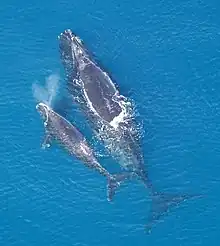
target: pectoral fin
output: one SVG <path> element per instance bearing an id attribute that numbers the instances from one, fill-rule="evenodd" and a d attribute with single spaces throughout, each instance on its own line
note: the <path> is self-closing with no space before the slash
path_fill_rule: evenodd
<path id="1" fill-rule="evenodd" d="M 47 131 L 45 135 L 45 136 L 41 145 L 41 148 L 44 149 L 49 148 L 51 146 L 52 142 L 52 137 Z"/>

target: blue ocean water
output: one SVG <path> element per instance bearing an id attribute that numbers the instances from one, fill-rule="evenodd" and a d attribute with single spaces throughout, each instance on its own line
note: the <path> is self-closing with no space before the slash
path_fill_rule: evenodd
<path id="1" fill-rule="evenodd" d="M 220 14 L 219 4 L 215 1 L 177 1 L 173 0 L 161 1 L 125 1 L 103 1 L 99 0 L 85 1 L 14 1 L 2 0 L 0 6 L 0 53 L 1 75 L 0 100 L 1 115 L 0 142 L 0 246 L 75 245 L 97 246 L 110 245 L 182 245 L 216 245 L 220 227 L 220 153 L 219 149 L 220 133 L 220 61 L 219 57 L 220 45 Z M 158 190 L 181 194 L 190 193 L 204 194 L 203 198 L 190 200 L 173 209 L 153 229 L 150 235 L 145 234 L 144 228 L 150 207 L 151 200 L 147 191 L 140 182 L 130 182 L 123 185 L 111 205 L 106 199 L 106 182 L 104 178 L 84 167 L 81 163 L 70 157 L 59 146 L 52 146 L 50 150 L 43 151 L 40 146 L 44 133 L 42 123 L 35 109 L 36 102 L 31 89 L 33 83 L 37 81 L 43 83 L 48 76 L 55 73 L 60 74 L 62 83 L 64 79 L 61 63 L 59 59 L 57 35 L 69 27 L 80 36 L 90 49 L 116 80 L 123 94 L 135 100 L 139 120 L 143 122 L 144 128 L 143 148 L 148 172 Z M 86 126 L 77 114 L 73 116 L 80 127 L 87 133 Z M 115 162 L 99 158 L 108 169 L 114 168 Z"/>

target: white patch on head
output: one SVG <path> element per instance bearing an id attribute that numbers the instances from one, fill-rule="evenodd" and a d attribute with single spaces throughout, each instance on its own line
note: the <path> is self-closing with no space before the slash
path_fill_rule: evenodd
<path id="1" fill-rule="evenodd" d="M 80 59 L 79 65 L 79 69 L 82 70 L 84 70 L 88 63 L 85 62 L 84 59 Z"/>
<path id="2" fill-rule="evenodd" d="M 78 62 L 78 65 L 80 70 L 84 70 L 85 66 L 89 63 L 85 62 L 85 59 L 84 52 L 80 46 L 76 45 L 73 42 L 72 47 L 72 57 L 75 57 Z"/>

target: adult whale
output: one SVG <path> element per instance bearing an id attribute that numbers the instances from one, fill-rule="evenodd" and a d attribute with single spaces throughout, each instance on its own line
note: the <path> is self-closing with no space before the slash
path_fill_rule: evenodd
<path id="1" fill-rule="evenodd" d="M 104 144 L 113 157 L 120 163 L 121 167 L 129 172 L 134 173 L 141 179 L 146 187 L 150 190 L 152 199 L 153 200 L 146 228 L 149 232 L 153 224 L 156 221 L 172 207 L 177 205 L 181 202 L 196 196 L 192 195 L 181 195 L 165 194 L 155 190 L 149 178 L 145 168 L 143 153 L 140 143 L 139 133 L 134 118 L 134 114 L 132 105 L 127 98 L 121 95 L 109 75 L 98 65 L 84 45 L 81 39 L 68 29 L 59 35 L 59 43 L 61 59 L 67 76 L 67 84 L 74 101 L 79 105 L 87 117 L 96 135 Z"/>
<path id="2" fill-rule="evenodd" d="M 45 133 L 45 137 L 43 142 L 42 147 L 49 147 L 54 139 L 61 144 L 69 153 L 71 155 L 82 161 L 88 168 L 94 169 L 107 178 L 108 182 L 107 195 L 108 201 L 112 200 L 115 190 L 120 184 L 121 181 L 125 179 L 128 175 L 127 174 L 111 175 L 97 160 L 95 156 L 86 139 L 79 130 L 66 119 L 57 113 L 51 108 L 47 105 L 41 102 L 36 105 L 36 108 L 42 118 L 44 122 Z"/>

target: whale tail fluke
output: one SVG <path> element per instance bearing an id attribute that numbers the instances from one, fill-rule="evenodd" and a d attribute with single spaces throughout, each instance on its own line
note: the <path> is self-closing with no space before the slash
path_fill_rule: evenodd
<path id="1" fill-rule="evenodd" d="M 134 175 L 131 173 L 123 173 L 121 174 L 115 174 L 108 177 L 107 194 L 107 199 L 108 201 L 112 201 L 113 198 L 115 194 L 117 189 L 121 184 L 124 181 L 131 178 Z"/>
<path id="2" fill-rule="evenodd" d="M 159 222 L 162 218 L 164 216 L 173 208 L 179 206 L 180 204 L 181 203 L 188 200 L 188 199 L 195 198 L 199 198 L 203 196 L 201 195 L 191 195 L 187 194 L 183 195 L 178 195 L 166 193 L 154 192 L 152 194 L 152 204 L 150 212 L 147 223 L 145 228 L 147 233 L 150 233 L 152 228 L 156 222 Z"/>

